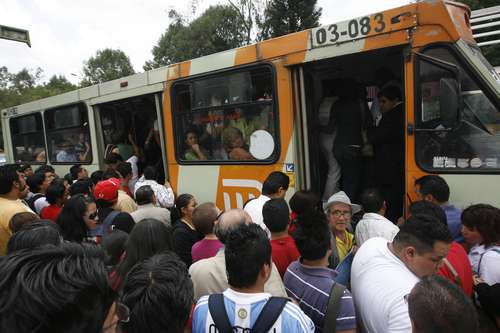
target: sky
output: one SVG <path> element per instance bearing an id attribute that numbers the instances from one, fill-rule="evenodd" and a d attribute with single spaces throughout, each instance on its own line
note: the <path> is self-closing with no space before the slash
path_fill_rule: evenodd
<path id="1" fill-rule="evenodd" d="M 168 17 L 169 10 L 174 9 L 186 16 L 196 17 L 212 4 L 225 3 L 226 0 L 89 0 L 83 1 L 43 0 L 0 0 L 0 24 L 30 30 L 31 48 L 23 43 L 0 39 L 0 66 L 6 66 L 10 72 L 16 72 L 24 68 L 35 69 L 39 67 L 45 71 L 43 80 L 47 80 L 53 75 L 62 75 L 75 84 L 81 80 L 83 63 L 100 49 L 108 48 L 121 49 L 128 55 L 136 72 L 142 72 L 143 63 L 152 58 L 151 50 L 167 27 L 170 21 Z M 407 4 L 410 0 L 318 0 L 318 6 L 323 8 L 320 24 L 328 24 Z M 197 11 L 193 14 L 190 5 L 193 2 L 197 3 Z"/>

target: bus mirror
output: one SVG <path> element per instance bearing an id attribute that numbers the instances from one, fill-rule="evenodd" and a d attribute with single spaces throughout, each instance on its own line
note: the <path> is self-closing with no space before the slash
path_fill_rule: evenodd
<path id="1" fill-rule="evenodd" d="M 441 78 L 440 83 L 440 113 L 443 124 L 447 128 L 453 129 L 458 125 L 459 119 L 459 98 L 460 98 L 458 82 L 452 78 Z"/>

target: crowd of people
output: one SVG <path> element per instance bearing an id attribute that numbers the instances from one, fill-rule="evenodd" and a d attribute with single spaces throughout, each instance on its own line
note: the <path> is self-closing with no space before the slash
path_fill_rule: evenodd
<path id="1" fill-rule="evenodd" d="M 286 174 L 276 171 L 269 174 L 263 184 L 260 196 L 247 202 L 243 209 L 220 210 L 213 202 L 198 203 L 196 194 L 174 194 L 169 182 L 158 183 L 156 169 L 146 166 L 140 178 L 129 161 L 124 163 L 117 152 L 107 157 L 107 169 L 89 174 L 82 165 L 71 166 L 68 175 L 57 175 L 51 166 L 43 165 L 34 170 L 28 165 L 11 164 L 0 166 L 0 332 L 7 332 L 315 332 L 496 332 L 500 327 L 500 209 L 486 204 L 476 204 L 461 210 L 449 202 L 450 190 L 445 180 L 437 175 L 426 175 L 414 183 L 421 200 L 412 203 L 407 216 L 395 224 L 386 218 L 387 205 L 382 190 L 371 188 L 362 191 L 360 204 L 353 203 L 345 192 L 336 192 L 323 204 L 319 194 L 306 190 L 295 192 L 288 202 L 285 198 L 290 181 Z"/>

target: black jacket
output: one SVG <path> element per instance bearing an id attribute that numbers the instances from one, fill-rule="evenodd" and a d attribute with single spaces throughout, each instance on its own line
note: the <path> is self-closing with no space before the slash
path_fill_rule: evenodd
<path id="1" fill-rule="evenodd" d="M 404 115 L 403 104 L 401 103 L 383 115 L 378 127 L 373 127 L 368 129 L 368 141 L 373 145 L 375 156 L 374 155 L 376 177 L 375 181 L 377 185 L 402 185 L 404 172 L 404 135 L 405 131 L 404 124 Z"/>

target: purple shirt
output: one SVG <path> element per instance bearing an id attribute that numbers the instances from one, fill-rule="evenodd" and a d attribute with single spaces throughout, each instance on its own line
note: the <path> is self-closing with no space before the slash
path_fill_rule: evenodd
<path id="1" fill-rule="evenodd" d="M 199 260 L 208 258 L 213 257 L 217 254 L 218 250 L 224 246 L 218 239 L 206 239 L 204 238 L 193 245 L 191 250 L 191 254 L 193 263 Z"/>
<path id="2" fill-rule="evenodd" d="M 301 309 L 311 318 L 314 323 L 316 328 L 315 332 L 322 332 L 323 330 L 325 313 L 327 309 L 331 290 L 335 282 L 334 279 L 336 275 L 335 271 L 326 267 L 311 267 L 303 265 L 298 261 L 291 263 L 286 272 L 283 280 L 288 296 L 297 300 Z M 336 326 L 337 331 L 351 330 L 356 328 L 356 320 L 354 304 L 351 294 L 346 288 L 341 299 L 341 303 Z"/>

